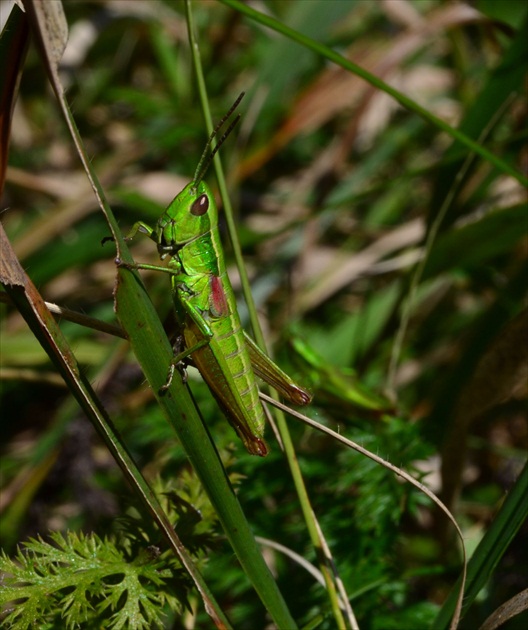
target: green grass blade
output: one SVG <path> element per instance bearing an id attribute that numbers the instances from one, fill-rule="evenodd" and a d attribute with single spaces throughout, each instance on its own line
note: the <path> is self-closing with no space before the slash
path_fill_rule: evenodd
<path id="1" fill-rule="evenodd" d="M 259 23 L 272 29 L 308 48 L 318 55 L 331 61 L 362 78 L 373 86 L 390 95 L 405 108 L 414 112 L 425 120 L 437 127 L 465 146 L 470 151 L 474 152 L 495 166 L 501 171 L 510 175 L 524 185 L 528 185 L 528 179 L 509 164 L 486 149 L 460 130 L 453 127 L 405 95 L 377 77 L 324 45 L 304 35 L 269 16 L 259 12 L 237 0 L 219 0 L 224 4 L 254 20 Z"/>
<path id="2" fill-rule="evenodd" d="M 339 603 L 335 574 L 336 570 L 330 559 L 330 552 L 327 544 L 323 539 L 322 531 L 316 520 L 315 513 L 312 507 L 295 452 L 293 441 L 283 412 L 277 409 L 274 414 L 296 490 L 310 537 L 314 548 L 319 550 L 324 549 L 324 553 L 319 554 L 321 561 L 320 568 L 324 578 L 333 613 L 338 627 L 345 627 L 345 623 Z M 215 169 L 231 241 L 245 299 L 247 304 L 253 331 L 257 345 L 266 351 L 265 343 L 252 294 L 248 276 L 245 266 L 222 166 L 220 157 L 217 153 L 214 159 Z M 190 0 L 185 2 L 188 28 L 201 103 L 208 132 L 212 133 L 213 123 L 209 108 L 206 86 L 200 59 L 198 42 L 195 37 Z M 350 617 L 353 614 L 349 608 Z M 347 599 L 343 592 L 343 599 Z"/>
<path id="3" fill-rule="evenodd" d="M 464 117 L 459 126 L 460 132 L 473 139 L 486 138 L 489 134 L 489 128 L 497 125 L 497 112 L 504 112 L 507 108 L 508 102 L 513 94 L 522 92 L 524 79 L 526 71 L 526 59 L 528 55 L 528 42 L 526 35 L 528 28 L 528 22 L 519 29 L 500 63 L 490 74 L 480 93 L 473 98 L 473 103 L 467 110 Z M 432 196 L 430 213 L 428 219 L 430 226 L 440 212 L 446 196 L 455 184 L 457 178 L 463 166 L 464 156 L 460 154 L 461 142 L 456 140 L 445 153 L 442 165 L 438 170 L 436 177 L 436 186 Z M 443 219 L 443 223 L 451 223 L 458 217 L 451 207 Z M 464 179 L 468 179 L 474 171 L 471 167 L 465 175 Z"/>
<path id="4" fill-rule="evenodd" d="M 495 568 L 519 530 L 528 517 L 528 504 L 526 500 L 528 489 L 528 464 L 525 465 L 515 484 L 507 496 L 501 508 L 469 561 L 466 586 L 462 611 L 462 616 L 474 602 L 477 596 L 493 574 Z M 442 607 L 433 625 L 433 630 L 443 630 L 448 627 L 455 605 L 461 582 L 456 582 L 448 598 Z"/>
<path id="5" fill-rule="evenodd" d="M 209 433 L 202 421 L 182 380 L 176 376 L 166 394 L 160 397 L 158 390 L 166 381 L 167 371 L 172 355 L 172 350 L 157 314 L 136 272 L 119 268 L 119 276 L 115 295 L 117 314 L 123 327 L 127 331 L 131 345 L 146 377 L 149 382 L 166 417 L 177 434 L 217 513 L 226 534 L 241 564 L 269 612 L 280 627 L 296 627 L 288 611 L 284 601 L 255 541 L 248 523 L 223 467 Z"/>
<path id="6" fill-rule="evenodd" d="M 0 243 L 2 254 L 0 269 L 0 280 L 38 340 L 64 379 L 69 388 L 103 440 L 127 479 L 135 490 L 148 512 L 152 514 L 161 530 L 178 556 L 193 578 L 204 599 L 215 613 L 217 619 L 226 624 L 226 620 L 186 551 L 183 547 L 157 499 L 142 475 L 126 448 L 121 437 L 117 433 L 101 402 L 95 393 L 88 379 L 82 371 L 59 326 L 45 305 L 42 298 L 22 268 L 12 249 L 3 229 L 0 224 Z"/>

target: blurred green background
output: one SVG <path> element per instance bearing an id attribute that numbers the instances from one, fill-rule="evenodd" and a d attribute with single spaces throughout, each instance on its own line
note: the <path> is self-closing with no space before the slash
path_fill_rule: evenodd
<path id="1" fill-rule="evenodd" d="M 416 475 L 452 507 L 470 548 L 477 546 L 526 460 L 525 315 L 527 224 L 525 191 L 517 180 L 467 151 L 443 132 L 359 78 L 219 2 L 195 2 L 194 13 L 214 120 L 219 119 L 242 90 L 241 123 L 221 150 L 243 251 L 264 330 L 279 364 L 311 389 L 316 397 L 307 414 Z M 207 137 L 195 86 L 182 4 L 171 1 L 108 2 L 64 2 L 71 37 L 60 70 L 72 111 L 96 170 L 125 233 L 137 219 L 152 223 L 193 175 Z M 516 170 L 526 172 L 525 3 L 487 0 L 473 3 L 298 0 L 259 3 L 258 9 L 343 54 L 452 126 L 460 129 Z M 423 495 L 378 465 L 291 420 L 290 424 L 305 481 L 361 628 L 385 630 L 429 627 L 460 571 L 460 557 L 446 521 Z M 115 518 L 127 511 L 128 491 L 118 470 L 13 307 L 1 304 L 2 548 L 12 554 L 16 544 L 51 530 L 115 532 Z M 30 48 L 14 114 L 2 222 L 23 265 L 45 299 L 113 324 L 114 247 L 100 242 L 109 233 L 54 101 L 35 47 Z M 147 478 L 184 481 L 188 500 L 202 501 L 187 462 L 124 341 L 65 321 L 60 325 Z M 198 376 L 190 370 L 191 389 L 238 488 L 239 497 L 256 534 L 282 543 L 311 561 L 315 560 L 281 451 L 268 430 L 272 453 L 264 461 L 247 455 Z M 203 571 L 236 628 L 265 628 L 256 597 L 240 577 L 227 544 L 217 541 L 218 548 L 209 553 Z M 526 525 L 513 540 L 461 628 L 476 628 L 502 603 L 526 587 Z M 333 628 L 324 592 L 308 573 L 282 555 L 266 551 L 293 616 L 303 624 L 320 615 L 321 628 Z M 165 274 L 141 273 L 157 310 L 171 331 L 171 295 Z M 131 246 L 136 261 L 158 263 L 153 242 L 139 238 Z M 230 245 L 222 227 L 232 283 L 239 288 Z M 196 627 L 210 627 L 210 620 L 199 607 Z M 167 627 L 184 627 L 184 620 L 168 615 Z M 503 628 L 526 627 L 522 614 Z"/>

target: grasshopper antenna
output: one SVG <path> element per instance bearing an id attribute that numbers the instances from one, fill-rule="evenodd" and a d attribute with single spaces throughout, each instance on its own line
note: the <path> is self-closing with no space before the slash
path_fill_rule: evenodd
<path id="1" fill-rule="evenodd" d="M 211 151 L 211 145 L 216 136 L 223 125 L 240 103 L 246 92 L 242 92 L 228 111 L 217 124 L 207 141 L 204 151 L 199 162 L 193 180 L 196 187 L 198 185 L 204 176 L 212 160 L 219 149 L 230 134 L 240 119 L 240 114 L 238 114 L 218 141 L 213 150 Z"/>

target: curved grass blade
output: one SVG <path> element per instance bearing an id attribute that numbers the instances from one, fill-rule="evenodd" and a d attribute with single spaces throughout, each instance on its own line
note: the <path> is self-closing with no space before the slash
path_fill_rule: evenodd
<path id="1" fill-rule="evenodd" d="M 219 0 L 224 4 L 257 22 L 291 39 L 308 48 L 324 58 L 359 76 L 375 87 L 391 96 L 404 107 L 414 112 L 425 120 L 442 130 L 468 149 L 492 164 L 502 172 L 510 175 L 524 185 L 528 185 L 528 178 L 496 155 L 479 144 L 465 133 L 453 127 L 408 97 L 385 82 L 339 54 L 330 48 L 304 35 L 269 16 L 257 11 L 251 7 L 237 0 Z M 525 29 L 520 32 L 525 33 Z"/>

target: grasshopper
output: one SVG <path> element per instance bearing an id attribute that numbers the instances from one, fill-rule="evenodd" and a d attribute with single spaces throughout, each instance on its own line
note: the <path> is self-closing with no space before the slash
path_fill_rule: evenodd
<path id="1" fill-rule="evenodd" d="M 291 402 L 300 405 L 308 404 L 311 400 L 311 394 L 299 386 L 270 359 L 242 329 L 233 289 L 227 274 L 218 225 L 218 211 L 210 189 L 203 179 L 211 160 L 239 120 L 238 114 L 212 150 L 212 144 L 222 126 L 238 105 L 244 94 L 242 93 L 216 127 L 208 140 L 192 181 L 175 197 L 153 228 L 142 221 L 135 223 L 125 240 L 131 240 L 138 232 L 146 234 L 155 242 L 161 259 L 170 258 L 166 267 L 142 263 L 126 264 L 118 259 L 117 264 L 128 268 L 156 270 L 170 274 L 172 291 L 179 332 L 166 382 L 159 391 L 164 394 L 171 382 L 176 368 L 190 362 L 196 366 L 233 428 L 251 454 L 265 456 L 269 451 L 264 439 L 265 416 L 260 400 L 255 375 L 261 377 Z"/>

